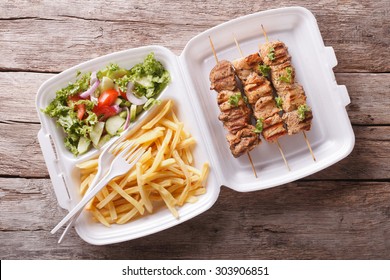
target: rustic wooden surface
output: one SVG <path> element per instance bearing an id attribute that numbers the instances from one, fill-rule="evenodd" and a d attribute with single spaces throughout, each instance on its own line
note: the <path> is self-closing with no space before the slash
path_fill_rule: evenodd
<path id="1" fill-rule="evenodd" d="M 185 4 L 181 1 L 101 1 L 16 1 L 2 0 L 0 6 L 0 259 L 7 259 L 217 259 L 390 259 L 390 57 L 388 53 L 390 41 L 389 0 L 371 1 L 346 0 L 342 1 L 279 1 L 190 1 Z M 115 51 L 151 44 L 164 45 L 179 54 L 189 39 L 207 29 L 232 18 L 267 9 L 294 5 L 299 5 L 310 9 L 316 16 L 325 44 L 334 47 L 339 63 L 335 70 L 338 83 L 347 85 L 352 103 L 347 109 L 356 137 L 356 147 L 349 157 L 333 166 L 303 180 L 260 192 L 238 193 L 224 187 L 216 204 L 205 213 L 181 225 L 141 239 L 107 246 L 93 246 L 84 242 L 73 231 L 61 246 L 57 244 L 57 237 L 48 233 L 65 212 L 58 206 L 36 136 L 40 126 L 34 103 L 36 92 L 41 83 L 60 71 L 86 60 Z"/>

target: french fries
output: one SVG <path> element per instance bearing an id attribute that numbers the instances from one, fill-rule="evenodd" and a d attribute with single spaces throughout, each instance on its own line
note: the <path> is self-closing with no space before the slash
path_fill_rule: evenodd
<path id="1" fill-rule="evenodd" d="M 208 162 L 204 163 L 200 171 L 194 165 L 194 160 L 191 150 L 196 143 L 195 139 L 184 129 L 184 124 L 179 121 L 173 110 L 173 104 L 171 100 L 161 105 L 158 112 L 147 122 L 135 132 L 130 134 L 129 138 L 117 146 L 118 151 L 127 145 L 129 141 L 134 141 L 143 147 L 146 151 L 136 165 L 128 173 L 113 180 L 96 195 L 86 207 L 90 211 L 95 220 L 108 227 L 112 224 L 124 224 L 135 219 L 152 213 L 162 207 L 166 206 L 175 218 L 179 218 L 179 213 L 177 209 L 187 203 L 194 203 L 199 199 L 196 197 L 207 192 L 205 187 L 210 167 Z M 97 159 L 92 159 L 77 165 L 81 175 L 80 193 L 84 196 L 98 170 Z"/>

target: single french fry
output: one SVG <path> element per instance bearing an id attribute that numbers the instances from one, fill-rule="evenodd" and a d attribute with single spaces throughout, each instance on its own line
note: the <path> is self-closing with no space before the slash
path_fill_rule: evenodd
<path id="1" fill-rule="evenodd" d="M 80 189 L 79 190 L 80 194 L 84 195 L 89 186 L 91 179 L 91 175 L 90 175 L 84 179 L 80 185 Z"/>
<path id="2" fill-rule="evenodd" d="M 110 213 L 110 216 L 112 220 L 116 220 L 117 219 L 117 215 L 114 204 L 112 201 L 109 201 L 107 205 Z M 105 198 L 109 195 L 109 191 L 108 191 L 107 187 L 104 187 L 102 190 L 102 192 Z"/>
<path id="3" fill-rule="evenodd" d="M 142 163 L 138 162 L 136 165 L 136 170 L 138 189 L 141 196 L 141 199 L 143 202 L 147 211 L 150 213 L 154 212 L 153 211 L 153 207 L 151 202 L 148 196 L 147 192 L 144 188 L 144 183 L 142 179 Z"/>
<path id="4" fill-rule="evenodd" d="M 159 185 L 154 183 L 150 183 L 150 185 L 158 191 L 163 199 L 166 205 L 176 219 L 177 217 L 178 219 L 179 215 L 175 207 L 174 207 L 177 203 L 176 199 L 164 188 Z"/>
<path id="5" fill-rule="evenodd" d="M 173 101 L 171 100 L 169 100 L 165 105 L 161 111 L 150 121 L 141 128 L 144 129 L 150 129 L 161 119 L 170 111 L 173 105 Z"/>
<path id="6" fill-rule="evenodd" d="M 191 150 L 191 147 L 188 147 L 184 149 L 188 164 L 189 165 L 191 165 L 193 162 L 193 158 Z"/>
<path id="7" fill-rule="evenodd" d="M 90 159 L 92 160 L 88 160 L 82 163 L 76 164 L 76 168 L 77 167 L 80 169 L 88 169 L 97 168 L 98 164 L 98 159 Z"/>
<path id="8" fill-rule="evenodd" d="M 182 206 L 188 194 L 188 192 L 190 188 L 191 183 L 190 179 L 190 175 L 187 168 L 185 164 L 180 157 L 177 151 L 176 150 L 173 152 L 173 156 L 179 165 L 183 172 L 185 176 L 186 182 L 186 186 L 181 195 L 178 201 L 178 205 Z"/>
<path id="9" fill-rule="evenodd" d="M 188 138 L 179 143 L 176 147 L 177 150 L 181 150 L 191 146 L 195 144 L 196 144 L 196 140 L 192 137 L 191 137 L 189 138 Z"/>
<path id="10" fill-rule="evenodd" d="M 144 134 L 135 140 L 137 144 L 142 144 L 150 142 L 152 143 L 158 139 L 159 138 L 164 136 L 164 132 L 162 132 L 166 129 L 163 127 L 156 127 L 154 129 L 144 133 Z"/>
<path id="11" fill-rule="evenodd" d="M 184 124 L 182 123 L 178 123 L 178 127 L 176 131 L 172 142 L 170 146 L 170 152 L 169 156 L 171 156 L 172 150 L 173 152 L 176 148 L 176 144 L 177 145 L 180 139 L 181 132 L 184 126 Z"/>

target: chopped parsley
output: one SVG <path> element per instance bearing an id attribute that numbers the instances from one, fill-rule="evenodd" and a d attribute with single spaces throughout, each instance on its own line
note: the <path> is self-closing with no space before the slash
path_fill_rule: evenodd
<path id="1" fill-rule="evenodd" d="M 282 107 L 283 103 L 283 99 L 282 98 L 278 96 L 278 97 L 275 98 L 276 103 L 277 107 L 281 110 L 284 109 Z"/>
<path id="2" fill-rule="evenodd" d="M 267 65 L 263 64 L 261 64 L 258 66 L 258 70 L 261 72 L 262 76 L 267 77 L 268 77 L 268 76 L 270 73 L 271 68 Z"/>
<path id="3" fill-rule="evenodd" d="M 287 83 L 292 83 L 292 67 L 286 67 L 285 70 L 286 75 L 285 76 L 281 76 L 277 79 L 280 81 Z"/>
<path id="4" fill-rule="evenodd" d="M 267 56 L 271 61 L 275 60 L 275 49 L 271 46 L 269 49 Z"/>
<path id="5" fill-rule="evenodd" d="M 303 121 L 304 120 L 306 116 L 305 117 L 306 112 L 312 111 L 311 110 L 310 106 L 309 108 L 305 103 L 304 105 L 300 105 L 298 108 L 298 116 L 301 121 Z"/>
<path id="6" fill-rule="evenodd" d="M 232 95 L 229 97 L 229 102 L 232 106 L 237 107 L 240 99 L 241 99 L 241 94 L 239 93 Z"/>
<path id="7" fill-rule="evenodd" d="M 256 123 L 254 132 L 257 133 L 261 133 L 263 130 L 263 118 L 259 118 Z"/>

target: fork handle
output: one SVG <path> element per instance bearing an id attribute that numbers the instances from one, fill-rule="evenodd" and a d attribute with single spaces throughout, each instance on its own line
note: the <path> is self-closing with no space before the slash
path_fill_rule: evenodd
<path id="1" fill-rule="evenodd" d="M 51 232 L 51 235 L 55 233 L 65 224 L 81 210 L 82 210 L 89 201 L 106 185 L 114 178 L 110 176 L 109 171 L 98 184 L 89 192 L 84 196 L 81 200 L 64 218 L 55 226 Z"/>
<path id="2" fill-rule="evenodd" d="M 102 175 L 103 174 L 107 174 L 108 167 L 107 170 L 105 167 L 101 167 L 101 170 L 99 167 L 99 169 L 93 180 L 90 185 L 86 193 L 88 193 L 93 189 L 94 189 L 100 179 L 101 179 Z M 79 210 L 77 214 L 73 216 L 72 220 L 70 221 L 64 230 L 61 236 L 58 241 L 58 243 L 61 243 L 62 242 L 64 238 L 73 226 L 76 221 L 80 215 L 82 211 L 83 210 Z"/>

